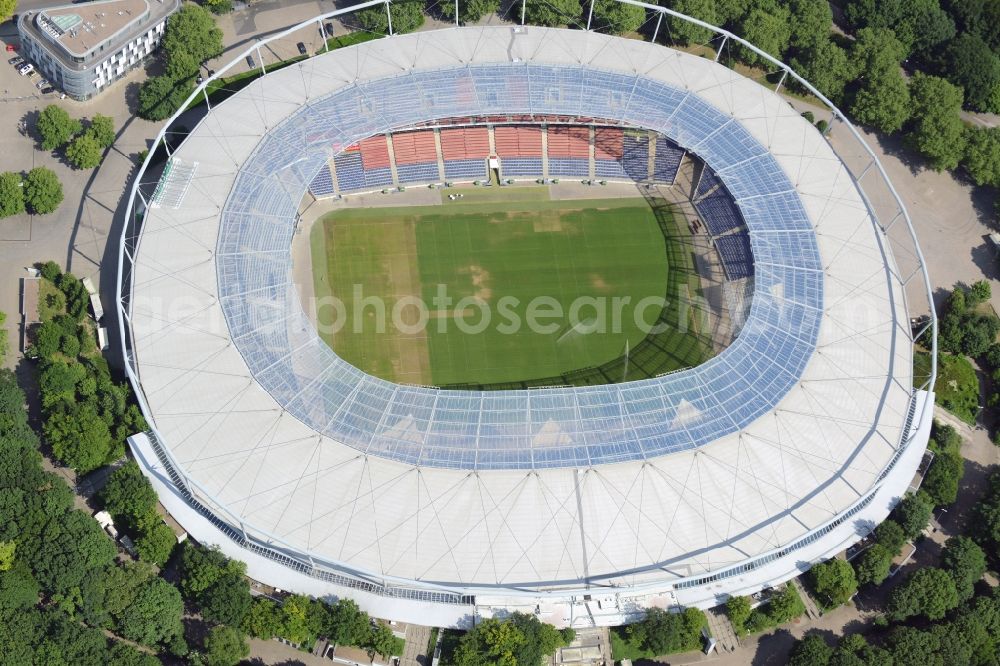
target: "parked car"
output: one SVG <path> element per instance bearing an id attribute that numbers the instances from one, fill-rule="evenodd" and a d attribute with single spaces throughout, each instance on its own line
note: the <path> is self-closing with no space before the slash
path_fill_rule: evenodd
<path id="1" fill-rule="evenodd" d="M 19 56 L 14 56 L 8 60 L 8 63 L 14 66 L 18 66 L 24 62 L 23 58 Z"/>
<path id="2" fill-rule="evenodd" d="M 42 78 L 35 84 L 38 89 L 40 90 L 47 87 L 50 87 L 50 84 L 46 79 Z"/>
<path id="3" fill-rule="evenodd" d="M 304 55 L 308 54 L 307 53 L 307 49 L 304 43 L 303 42 L 299 42 L 298 44 L 297 42 L 297 47 L 299 54 Z"/>
<path id="4" fill-rule="evenodd" d="M 247 64 L 251 69 L 256 68 L 256 64 L 254 59 L 252 55 L 248 55 L 245 60 Z"/>
<path id="5" fill-rule="evenodd" d="M 48 94 L 54 92 L 55 89 L 51 86 L 47 86 L 40 88 L 40 92 L 43 94 Z"/>
<path id="6" fill-rule="evenodd" d="M 17 70 L 20 75 L 24 76 L 34 72 L 34 66 L 30 63 L 24 63 L 19 65 Z"/>

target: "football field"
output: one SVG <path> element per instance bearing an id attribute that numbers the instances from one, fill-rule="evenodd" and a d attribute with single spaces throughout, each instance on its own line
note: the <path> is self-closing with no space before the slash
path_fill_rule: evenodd
<path id="1" fill-rule="evenodd" d="M 316 297 L 343 303 L 316 309 L 319 332 L 336 353 L 363 371 L 396 382 L 441 386 L 478 386 L 525 382 L 562 383 L 564 374 L 621 359 L 646 337 L 649 328 L 663 312 L 663 298 L 674 291 L 674 281 L 690 279 L 691 267 L 667 264 L 684 262 L 685 253 L 673 251 L 662 228 L 664 207 L 658 207 L 660 220 L 643 197 L 552 201 L 546 186 L 469 190 L 464 198 L 451 202 L 443 192 L 441 205 L 388 208 L 360 208 L 335 211 L 314 224 L 311 241 Z M 688 343 L 673 365 L 694 365 L 703 359 L 705 349 Z"/>

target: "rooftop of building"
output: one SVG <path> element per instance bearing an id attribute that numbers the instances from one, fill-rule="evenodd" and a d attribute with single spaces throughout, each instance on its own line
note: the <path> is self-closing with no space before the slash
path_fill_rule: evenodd
<path id="1" fill-rule="evenodd" d="M 179 0 L 96 0 L 98 1 L 58 5 L 22 14 L 18 22 L 19 30 L 30 34 L 41 42 L 50 46 L 49 51 L 67 65 L 74 66 L 89 62 L 91 56 L 104 45 L 103 54 L 110 55 L 140 32 L 157 23 L 179 7 Z M 58 44 L 59 50 L 50 47 Z"/>

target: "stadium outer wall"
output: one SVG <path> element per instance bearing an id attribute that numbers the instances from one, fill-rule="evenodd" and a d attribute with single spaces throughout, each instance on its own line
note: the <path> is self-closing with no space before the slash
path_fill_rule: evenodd
<path id="1" fill-rule="evenodd" d="M 537 610 L 540 618 L 557 625 L 618 624 L 636 619 L 645 607 L 714 606 L 732 594 L 746 594 L 784 581 L 806 570 L 810 564 L 833 555 L 859 540 L 885 517 L 909 485 L 923 453 L 932 420 L 933 395 L 918 390 L 911 405 L 906 425 L 905 442 L 872 491 L 839 515 L 802 538 L 771 553 L 761 554 L 740 565 L 725 567 L 704 575 L 632 586 L 604 585 L 571 589 L 534 590 L 494 589 L 483 586 L 448 588 L 376 577 L 346 569 L 335 573 L 302 564 L 310 559 L 300 553 L 285 554 L 275 542 L 263 543 L 221 507 L 210 508 L 194 500 L 182 472 L 173 467 L 169 452 L 158 446 L 155 435 L 140 434 L 129 439 L 132 451 L 154 484 L 166 508 L 199 542 L 217 545 L 229 555 L 247 562 L 250 576 L 281 588 L 319 596 L 350 596 L 376 616 L 443 626 L 466 626 L 475 615 L 488 615 L 500 610 Z M 121 339 L 129 341 L 126 325 L 130 312 L 131 283 L 129 263 L 140 234 L 131 223 L 123 233 L 120 280 Z M 124 347 L 126 368 L 144 410 L 149 414 L 128 341 Z M 926 331 L 930 336 L 933 354 L 936 324 L 932 313 Z M 890 226 L 901 218 L 913 236 L 904 211 L 899 203 L 900 217 L 891 217 Z M 921 258 L 918 266 L 929 292 L 929 285 Z M 135 189 L 130 203 L 143 195 Z M 342 13 L 333 11 L 317 20 Z M 656 8 L 660 15 L 673 12 Z M 720 32 L 725 39 L 737 38 Z M 841 122 L 850 127 L 837 110 Z"/>

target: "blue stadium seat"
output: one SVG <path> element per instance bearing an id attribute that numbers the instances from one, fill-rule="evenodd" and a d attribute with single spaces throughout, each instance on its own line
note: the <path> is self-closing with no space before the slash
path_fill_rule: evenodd
<path id="1" fill-rule="evenodd" d="M 486 178 L 487 175 L 485 159 L 465 159 L 463 160 L 445 160 L 444 164 L 446 178 L 451 179 L 473 180 Z"/>
<path id="2" fill-rule="evenodd" d="M 412 164 L 397 165 L 397 172 L 399 183 L 434 182 L 440 180 L 437 161 L 433 162 L 428 162 Z"/>
<path id="3" fill-rule="evenodd" d="M 334 195 L 334 188 L 331 174 L 328 165 L 324 163 L 315 177 L 310 183 L 309 187 L 309 191 L 317 198 Z"/>
<path id="4" fill-rule="evenodd" d="M 638 136 L 626 134 L 624 138 L 622 168 L 634 181 L 645 181 L 649 176 L 649 136 Z"/>
<path id="5" fill-rule="evenodd" d="M 504 177 L 539 177 L 543 175 L 543 162 L 541 157 L 509 157 L 501 159 L 501 172 Z"/>
<path id="6" fill-rule="evenodd" d="M 659 135 L 656 140 L 653 180 L 661 183 L 673 184 L 680 166 L 685 151 L 678 147 L 665 137 Z"/>
<path id="7" fill-rule="evenodd" d="M 713 170 L 706 165 L 704 168 L 696 190 L 696 197 L 702 197 L 722 183 Z"/>
<path id="8" fill-rule="evenodd" d="M 576 176 L 585 178 L 589 176 L 589 160 L 580 158 L 550 158 L 548 162 L 550 176 Z"/>
<path id="9" fill-rule="evenodd" d="M 365 188 L 365 178 L 361 160 L 360 153 L 356 152 L 347 152 L 339 155 L 334 158 L 334 162 L 336 170 L 339 191 L 344 192 L 360 190 Z"/>
<path id="10" fill-rule="evenodd" d="M 622 163 L 616 160 L 595 160 L 595 177 L 602 178 L 625 179 L 632 179 L 624 169 Z"/>
<path id="11" fill-rule="evenodd" d="M 719 253 L 727 279 L 734 280 L 749 277 L 754 273 L 754 262 L 749 235 L 746 231 L 718 237 L 714 242 Z"/>
<path id="12" fill-rule="evenodd" d="M 695 202 L 695 208 L 707 226 L 710 235 L 718 236 L 743 225 L 743 219 L 731 197 L 723 190 L 719 190 L 717 193 Z"/>

